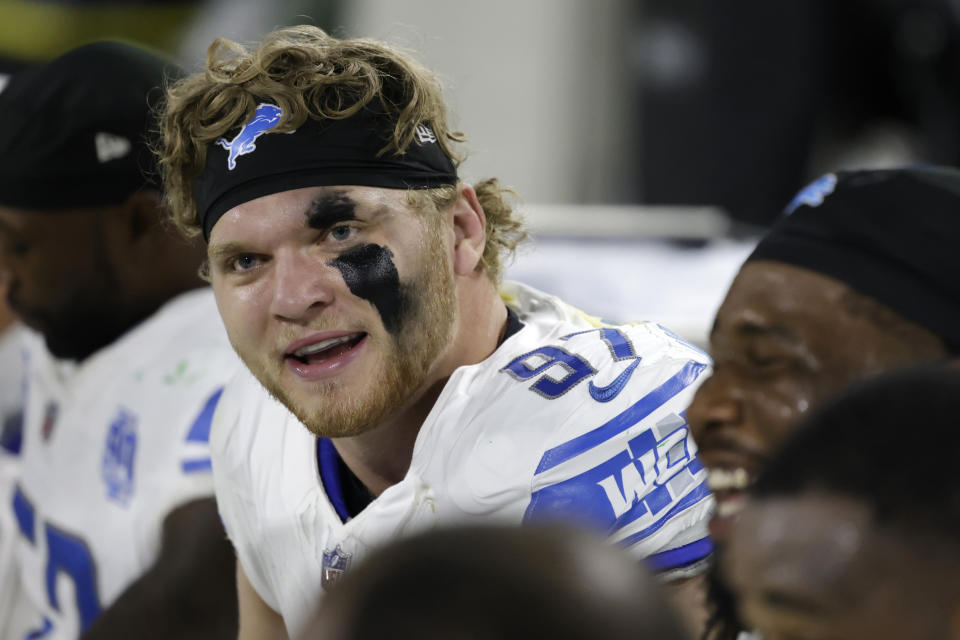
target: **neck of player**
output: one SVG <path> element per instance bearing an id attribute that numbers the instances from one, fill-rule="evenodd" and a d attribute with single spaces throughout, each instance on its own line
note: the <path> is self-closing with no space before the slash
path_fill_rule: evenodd
<path id="1" fill-rule="evenodd" d="M 344 462 L 373 495 L 378 496 L 389 487 L 400 482 L 406 475 L 412 459 L 415 442 L 421 428 L 453 371 L 459 367 L 479 363 L 495 351 L 503 337 L 507 321 L 506 309 L 494 286 L 486 277 L 458 283 L 458 313 L 450 345 L 438 358 L 427 381 L 404 407 L 371 430 L 357 436 L 333 439 L 333 443 Z"/>

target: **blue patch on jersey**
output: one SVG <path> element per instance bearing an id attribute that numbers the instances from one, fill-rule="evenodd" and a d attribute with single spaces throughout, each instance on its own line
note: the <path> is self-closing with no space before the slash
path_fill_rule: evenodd
<path id="1" fill-rule="evenodd" d="M 837 183 L 837 178 L 835 174 L 832 173 L 822 176 L 799 191 L 787 206 L 784 211 L 784 216 L 789 216 L 798 208 L 803 205 L 811 207 L 817 207 L 821 205 L 826 197 L 834 191 Z"/>
<path id="2" fill-rule="evenodd" d="M 276 126 L 279 122 L 283 112 L 278 106 L 262 102 L 256 109 L 254 117 L 244 125 L 240 131 L 232 140 L 228 141 L 224 138 L 217 139 L 217 144 L 228 151 L 228 169 L 233 170 L 236 166 L 236 161 L 239 156 L 251 153 L 256 149 L 255 142 L 257 138 Z"/>
<path id="3" fill-rule="evenodd" d="M 677 505 L 691 506 L 710 494 L 704 483 L 696 487 L 696 474 L 703 467 L 688 448 L 688 427 L 684 425 L 674 429 L 659 439 L 653 430 L 643 431 L 626 443 L 626 447 L 611 458 L 586 472 L 534 492 L 523 521 L 556 519 L 560 517 L 581 522 L 611 533 L 649 514 L 654 521 L 644 529 L 645 535 L 631 538 L 634 543 L 656 531 L 678 512 Z"/>
<path id="4" fill-rule="evenodd" d="M 632 427 L 693 383 L 708 365 L 698 362 L 689 360 L 677 373 L 626 410 L 602 425 L 572 440 L 557 446 L 547 451 L 542 458 L 536 471 L 538 475 L 610 439 Z"/>
<path id="5" fill-rule="evenodd" d="M 134 492 L 134 467 L 137 444 L 137 416 L 121 406 L 108 429 L 106 443 L 102 460 L 102 476 L 107 488 L 107 498 L 116 502 L 126 508 Z"/>

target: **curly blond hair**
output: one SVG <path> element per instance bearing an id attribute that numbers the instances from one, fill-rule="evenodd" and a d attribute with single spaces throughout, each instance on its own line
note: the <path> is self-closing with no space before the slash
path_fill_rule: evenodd
<path id="1" fill-rule="evenodd" d="M 166 200 L 176 227 L 190 237 L 200 232 L 192 184 L 204 168 L 208 146 L 254 116 L 257 105 L 267 99 L 281 108 L 283 114 L 275 132 L 294 131 L 309 119 L 348 119 L 374 100 L 396 125 L 391 138 L 379 154 L 402 154 L 413 141 L 418 124 L 429 123 L 443 151 L 459 166 L 463 158 L 454 149 L 466 136 L 449 128 L 441 87 L 435 75 L 408 54 L 390 45 L 367 39 L 338 39 L 313 26 L 297 26 L 271 32 L 255 50 L 219 37 L 208 50 L 205 71 L 184 78 L 169 86 L 159 116 L 161 139 L 156 149 Z M 503 258 L 526 237 L 523 226 L 506 196 L 511 193 L 494 179 L 476 184 L 476 189 L 487 216 L 487 242 L 482 266 L 495 283 L 501 275 Z M 411 192 L 410 203 L 442 210 L 456 201 L 454 187 Z"/>

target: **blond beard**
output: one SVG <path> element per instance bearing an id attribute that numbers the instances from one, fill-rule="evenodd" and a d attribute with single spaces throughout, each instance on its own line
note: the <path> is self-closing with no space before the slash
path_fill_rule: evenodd
<path id="1" fill-rule="evenodd" d="M 383 342 L 372 343 L 374 336 L 368 333 L 369 347 L 378 348 L 383 355 L 383 367 L 365 388 L 350 391 L 343 389 L 338 380 L 318 382 L 314 389 L 310 406 L 304 406 L 284 390 L 280 382 L 280 369 L 274 374 L 268 373 L 269 367 L 244 361 L 268 392 L 283 404 L 316 436 L 334 438 L 358 435 L 377 426 L 389 415 L 398 413 L 417 399 L 425 391 L 431 369 L 451 341 L 457 305 L 452 272 L 440 234 L 430 229 L 421 274 L 401 286 L 407 288 L 410 310 L 396 336 L 383 330 Z"/>

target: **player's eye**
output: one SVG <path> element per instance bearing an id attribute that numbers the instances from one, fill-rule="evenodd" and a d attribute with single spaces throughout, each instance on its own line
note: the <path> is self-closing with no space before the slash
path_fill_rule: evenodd
<path id="1" fill-rule="evenodd" d="M 257 256 L 252 254 L 241 254 L 230 259 L 227 265 L 229 271 L 241 273 L 248 271 L 256 267 L 261 263 L 261 259 Z"/>
<path id="2" fill-rule="evenodd" d="M 352 236 L 355 230 L 352 226 L 346 225 L 336 225 L 330 229 L 328 235 L 332 240 L 340 242 L 347 240 Z"/>

